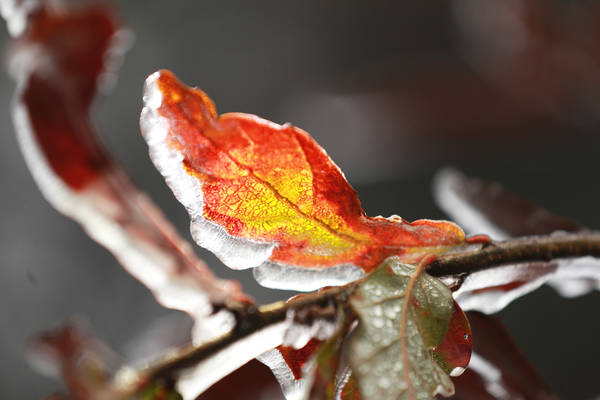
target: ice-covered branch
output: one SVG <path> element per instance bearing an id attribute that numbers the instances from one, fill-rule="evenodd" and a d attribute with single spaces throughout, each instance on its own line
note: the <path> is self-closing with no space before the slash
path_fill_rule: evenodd
<path id="1" fill-rule="evenodd" d="M 528 268 L 535 268 L 536 261 L 550 261 L 556 258 L 573 258 L 585 256 L 600 256 L 600 232 L 585 232 L 583 233 L 524 237 L 505 241 L 491 242 L 485 245 L 475 245 L 440 256 L 429 266 L 427 272 L 432 275 L 454 283 L 450 286 L 454 290 L 460 289 L 461 283 L 471 274 L 494 269 L 506 264 L 515 264 L 513 268 L 521 269 L 526 273 Z M 279 302 L 264 306 L 244 314 L 238 314 L 237 328 L 222 336 L 201 346 L 184 348 L 139 372 L 141 385 L 159 379 L 176 377 L 183 371 L 199 364 L 208 362 L 231 345 L 267 328 L 285 321 L 289 312 L 297 312 L 310 309 L 313 313 L 325 308 L 332 303 L 344 304 L 361 281 L 357 281 L 347 285 L 328 288 L 284 302 Z M 600 267 L 587 271 L 588 278 L 597 280 L 600 275 Z M 531 276 L 538 277 L 537 272 Z M 520 273 L 519 278 L 526 276 Z"/>

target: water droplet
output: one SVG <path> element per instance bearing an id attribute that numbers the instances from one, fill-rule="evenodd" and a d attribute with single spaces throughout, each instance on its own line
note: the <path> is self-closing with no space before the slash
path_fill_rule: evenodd
<path id="1" fill-rule="evenodd" d="M 389 379 L 386 377 L 381 377 L 379 380 L 378 384 L 380 388 L 385 389 L 389 388 L 391 383 Z"/>

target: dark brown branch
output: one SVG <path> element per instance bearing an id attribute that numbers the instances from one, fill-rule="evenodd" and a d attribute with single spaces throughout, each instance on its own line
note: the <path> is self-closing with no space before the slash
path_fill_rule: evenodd
<path id="1" fill-rule="evenodd" d="M 427 272 L 431 275 L 438 277 L 456 275 L 463 275 L 505 264 L 540 261 L 548 261 L 559 258 L 583 256 L 587 255 L 600 257 L 600 233 L 594 232 L 584 232 L 580 233 L 548 236 L 535 236 L 525 237 L 499 242 L 492 242 L 478 250 L 448 254 L 440 257 L 430 265 Z"/>
<path id="2" fill-rule="evenodd" d="M 549 261 L 556 258 L 575 257 L 588 255 L 600 257 L 600 233 L 594 232 L 580 232 L 582 233 L 546 236 L 531 236 L 499 242 L 491 242 L 481 247 L 468 246 L 461 250 L 438 257 L 427 269 L 428 274 L 436 277 L 455 276 L 464 276 L 474 272 L 506 264 L 540 261 Z M 238 322 L 234 330 L 223 336 L 201 346 L 184 348 L 177 354 L 159 361 L 146 369 L 139 372 L 141 381 L 139 388 L 158 379 L 169 379 L 181 371 L 210 358 L 233 343 L 267 327 L 285 320 L 288 310 L 300 311 L 310 307 L 323 308 L 330 306 L 332 302 L 339 304 L 346 304 L 348 298 L 356 288 L 360 281 L 344 286 L 329 288 L 313 293 L 297 297 L 287 302 L 279 302 L 264 306 L 259 309 L 252 309 L 236 313 Z"/>

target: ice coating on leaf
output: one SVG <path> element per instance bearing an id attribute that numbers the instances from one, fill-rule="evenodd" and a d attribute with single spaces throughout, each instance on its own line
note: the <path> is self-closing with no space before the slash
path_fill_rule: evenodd
<path id="1" fill-rule="evenodd" d="M 196 364 L 191 368 L 181 374 L 176 385 L 177 389 L 185 399 L 193 400 L 201 393 L 223 377 L 255 358 L 259 358 L 260 361 L 264 362 L 260 355 L 274 348 L 282 343 L 284 334 L 288 326 L 288 322 L 280 322 L 253 333 L 233 343 L 210 357 Z M 278 373 L 274 370 L 275 377 Z"/>
<path id="2" fill-rule="evenodd" d="M 286 265 L 268 261 L 253 269 L 253 274 L 257 282 L 265 287 L 288 290 L 309 291 L 317 290 L 322 287 L 343 285 L 362 278 L 366 273 L 360 268 L 351 264 L 346 264 L 330 267 L 326 269 L 310 269 Z"/>
<path id="3" fill-rule="evenodd" d="M 256 358 L 269 367 L 279 383 L 286 400 L 304 400 L 310 388 L 309 379 L 296 377 L 289 365 L 283 357 L 282 353 L 277 349 L 270 349 Z"/>
<path id="4" fill-rule="evenodd" d="M 551 214 L 546 210 L 512 193 L 506 191 L 502 186 L 467 177 L 456 170 L 446 168 L 437 174 L 434 185 L 434 193 L 439 205 L 471 233 L 485 233 L 496 239 L 505 239 L 511 236 L 546 234 L 561 235 L 560 231 L 575 232 L 586 228 L 566 218 Z M 514 300 L 535 290 L 546 283 L 555 288 L 562 296 L 569 297 L 579 296 L 600 288 L 600 274 L 597 259 L 592 257 L 582 257 L 570 259 L 558 259 L 548 263 L 538 262 L 503 266 L 470 273 L 454 294 L 455 298 L 464 310 L 475 310 L 487 313 L 494 313 L 502 309 Z"/>
<path id="5" fill-rule="evenodd" d="M 45 197 L 57 210 L 78 222 L 91 237 L 109 250 L 130 273 L 150 289 L 162 305 L 187 312 L 196 319 L 215 320 L 214 324 L 198 324 L 196 330 L 198 342 L 232 329 L 233 317 L 221 313 L 212 315 L 213 305 L 244 299 L 238 284 L 216 279 L 207 267 L 193 253 L 191 246 L 182 239 L 149 199 L 137 190 L 107 154 L 97 139 L 88 114 L 89 107 L 95 95 L 98 78 L 105 69 L 107 53 L 121 53 L 111 50 L 120 31 L 109 12 L 101 6 L 56 10 L 48 6 L 41 8 L 29 18 L 30 25 L 12 46 L 9 61 L 11 72 L 18 86 L 13 105 L 13 116 L 19 144 L 34 178 Z"/>
<path id="6" fill-rule="evenodd" d="M 269 257 L 273 249 L 273 244 L 255 242 L 230 236 L 223 227 L 204 218 L 202 212 L 204 202 L 200 182 L 185 171 L 183 155 L 165 145 L 168 139 L 169 128 L 168 121 L 156 111 L 162 103 L 163 94 L 156 86 L 156 80 L 160 77 L 159 73 L 155 73 L 148 78 L 145 84 L 144 99 L 145 106 L 142 112 L 140 120 L 141 129 L 148 144 L 151 159 L 170 187 L 178 200 L 185 206 L 191 218 L 191 230 L 193 238 L 199 245 L 212 251 L 225 263 L 239 269 L 256 267 L 264 260 Z"/>
<path id="7" fill-rule="evenodd" d="M 388 218 L 365 216 L 355 192 L 338 168 L 319 145 L 305 132 L 288 124 L 278 125 L 253 115 L 234 113 L 218 115 L 214 105 L 203 91 L 182 85 L 170 71 L 162 70 L 151 75 L 146 81 L 141 122 L 142 132 L 148 143 L 151 158 L 171 188 L 190 214 L 193 234 L 198 244 L 211 250 L 231 268 L 259 267 L 256 275 L 259 282 L 271 287 L 283 287 L 300 290 L 311 290 L 331 283 L 338 284 L 349 282 L 372 270 L 390 255 L 401 256 L 405 262 L 416 262 L 426 254 L 439 253 L 464 242 L 464 232 L 454 224 L 443 221 L 420 220 L 410 223 L 396 216 Z M 311 271 L 328 271 L 322 275 Z"/>
<path id="8" fill-rule="evenodd" d="M 445 336 L 453 311 L 452 295 L 448 288 L 438 280 L 423 273 L 414 278 L 416 267 L 401 263 L 398 258 L 391 257 L 365 279 L 351 299 L 351 304 L 359 319 L 359 324 L 350 342 L 350 364 L 364 400 L 388 398 L 401 399 L 430 399 L 437 393 L 447 396 L 452 395 L 454 391 L 451 379 L 434 360 L 431 352 L 437 346 L 441 344 Z M 412 285 L 410 279 L 416 279 Z"/>
<path id="9" fill-rule="evenodd" d="M 16 37 L 22 34 L 27 26 L 27 21 L 30 14 L 40 7 L 40 0 L 0 0 L 0 14 L 7 22 L 8 30 L 11 36 Z"/>
<path id="10" fill-rule="evenodd" d="M 336 321 L 329 319 L 321 318 L 317 318 L 305 323 L 301 323 L 295 320 L 295 311 L 290 309 L 287 314 L 286 319 L 289 325 L 284 337 L 282 345 L 296 349 L 300 349 L 306 346 L 311 340 L 322 341 L 330 337 L 336 331 Z"/>
<path id="11" fill-rule="evenodd" d="M 550 234 L 558 230 L 574 232 L 584 229 L 583 227 L 568 219 L 553 214 L 531 202 L 505 190 L 501 185 L 470 178 L 451 168 L 445 168 L 436 175 L 434 182 L 434 196 L 439 206 L 469 233 L 474 234 L 487 234 L 497 240 L 505 239 L 512 236 L 519 236 L 539 234 Z"/>
<path id="12" fill-rule="evenodd" d="M 287 400 L 294 399 L 304 399 L 309 393 L 313 378 L 315 364 L 314 358 L 322 343 L 335 333 L 338 333 L 343 316 L 340 309 L 336 310 L 332 304 L 330 312 L 331 318 L 303 316 L 299 316 L 291 309 L 286 316 L 287 327 L 282 344 L 276 348 L 261 355 L 258 359 L 271 368 L 280 385 Z M 327 310 L 320 310 L 320 314 L 324 315 Z"/>
<path id="13" fill-rule="evenodd" d="M 514 300 L 529 293 L 546 284 L 556 289 L 559 294 L 565 297 L 573 297 L 583 295 L 595 290 L 600 290 L 600 259 L 589 256 L 567 259 L 556 259 L 549 263 L 532 263 L 502 266 L 472 273 L 466 277 L 459 289 L 452 294 L 464 310 L 474 310 L 489 314 L 500 311 Z"/>

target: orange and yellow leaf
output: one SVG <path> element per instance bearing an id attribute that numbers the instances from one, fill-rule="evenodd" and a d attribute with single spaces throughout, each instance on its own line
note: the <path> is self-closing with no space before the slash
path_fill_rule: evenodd
<path id="1" fill-rule="evenodd" d="M 215 106 L 203 91 L 183 85 L 172 73 L 163 70 L 151 75 L 146 82 L 145 105 L 141 121 L 142 130 L 149 144 L 153 161 L 192 216 L 192 231 L 197 242 L 213 251 L 231 268 L 259 267 L 255 275 L 264 285 L 309 290 L 323 285 L 343 283 L 357 278 L 372 270 L 386 258 L 393 255 L 401 257 L 404 262 L 416 262 L 425 254 L 442 252 L 463 242 L 465 238 L 462 230 L 455 224 L 443 221 L 420 220 L 410 223 L 396 216 L 388 218 L 366 216 L 354 190 L 328 155 L 306 132 L 289 124 L 279 125 L 252 115 L 237 113 L 217 114 Z"/>

